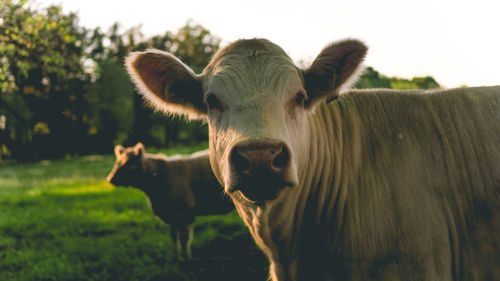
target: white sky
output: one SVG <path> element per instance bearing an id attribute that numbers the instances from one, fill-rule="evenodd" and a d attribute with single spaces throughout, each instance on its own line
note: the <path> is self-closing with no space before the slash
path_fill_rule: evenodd
<path id="1" fill-rule="evenodd" d="M 347 37 L 363 40 L 370 48 L 365 64 L 372 66 L 381 73 L 390 76 L 407 77 L 431 75 L 444 87 L 455 87 L 465 84 L 469 86 L 500 85 L 500 0 L 494 0 L 333 0 L 325 1 L 313 0 L 289 1 L 257 0 L 175 0 L 36 0 L 39 6 L 44 7 L 50 4 L 61 4 L 65 11 L 77 12 L 82 24 L 87 27 L 101 26 L 104 32 L 117 20 L 125 28 L 142 24 L 142 31 L 147 37 L 163 33 L 168 30 L 175 31 L 190 19 L 200 24 L 222 39 L 224 44 L 240 38 L 263 37 L 277 43 L 295 60 L 312 61 L 322 48 L 330 42 Z"/>

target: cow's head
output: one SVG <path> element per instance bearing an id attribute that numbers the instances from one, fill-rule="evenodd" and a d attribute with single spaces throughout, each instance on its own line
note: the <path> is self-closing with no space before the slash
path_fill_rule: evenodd
<path id="1" fill-rule="evenodd" d="M 118 186 L 131 186 L 139 188 L 141 185 L 141 180 L 144 176 L 143 158 L 145 154 L 145 149 L 143 143 L 138 143 L 132 147 L 126 148 L 120 145 L 115 146 L 114 150 L 116 158 L 115 164 L 112 170 L 107 177 L 106 180 L 112 184 Z"/>
<path id="2" fill-rule="evenodd" d="M 279 46 L 262 39 L 236 41 L 218 52 L 213 58 L 202 74 L 198 75 L 171 54 L 156 50 L 133 53 L 127 58 L 126 64 L 129 72 L 140 91 L 154 106 L 167 113 L 186 116 L 192 119 L 206 119 L 209 125 L 210 160 L 214 172 L 228 194 L 238 201 L 253 204 L 261 204 L 276 197 L 281 190 L 298 184 L 300 172 L 308 162 L 306 125 L 307 116 L 318 102 L 337 97 L 340 91 L 355 75 L 367 51 L 365 44 L 355 40 L 346 40 L 334 43 L 324 48 L 308 69 L 300 70 Z"/>

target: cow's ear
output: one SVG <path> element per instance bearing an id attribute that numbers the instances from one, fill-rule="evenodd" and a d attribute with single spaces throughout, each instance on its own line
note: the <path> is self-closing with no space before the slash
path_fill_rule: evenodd
<path id="1" fill-rule="evenodd" d="M 321 100 L 326 99 L 330 100 L 335 99 L 343 88 L 349 86 L 350 82 L 356 79 L 358 73 L 361 68 L 360 66 L 368 50 L 367 46 L 358 40 L 343 40 L 331 44 L 325 47 L 315 59 L 309 68 L 304 71 L 304 83 L 309 99 L 308 105 L 311 106 Z"/>
<path id="2" fill-rule="evenodd" d="M 118 158 L 125 150 L 126 149 L 122 146 L 120 145 L 116 145 L 118 146 L 115 146 L 114 151 L 116 157 Z"/>
<path id="3" fill-rule="evenodd" d="M 129 55 L 126 60 L 126 66 L 129 73 L 142 95 L 156 108 L 166 113 L 177 115 L 184 115 L 191 119 L 205 119 L 207 109 L 204 103 L 201 76 L 194 73 L 191 69 L 170 53 L 152 49 L 142 52 L 134 52 Z"/>
<path id="4" fill-rule="evenodd" d="M 145 149 L 144 145 L 140 142 L 138 142 L 134 147 L 134 155 L 139 156 L 143 156 L 145 153 Z"/>

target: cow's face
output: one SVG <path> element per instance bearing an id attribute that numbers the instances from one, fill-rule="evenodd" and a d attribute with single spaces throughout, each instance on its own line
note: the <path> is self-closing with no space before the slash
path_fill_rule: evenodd
<path id="1" fill-rule="evenodd" d="M 242 43 L 218 54 L 203 72 L 204 96 L 207 106 L 207 114 L 209 126 L 210 154 L 213 170 L 225 188 L 226 192 L 247 202 L 258 203 L 274 198 L 282 188 L 296 186 L 298 182 L 297 164 L 301 162 L 300 144 L 304 142 L 307 94 L 304 88 L 302 73 L 281 49 L 265 42 L 255 41 L 250 45 Z"/>
<path id="2" fill-rule="evenodd" d="M 119 145 L 114 148 L 116 159 L 115 164 L 112 170 L 107 177 L 107 181 L 114 185 L 119 186 L 126 186 L 141 187 L 141 178 L 143 178 L 144 173 L 144 169 L 142 159 L 145 153 L 145 149 L 141 142 L 137 144 L 137 145 L 133 147 L 125 148 Z"/>
<path id="3" fill-rule="evenodd" d="M 260 205 L 275 198 L 281 190 L 298 185 L 301 171 L 307 163 L 308 153 L 307 116 L 317 102 L 337 96 L 341 86 L 352 77 L 365 55 L 366 47 L 358 41 L 352 40 L 341 41 L 325 48 L 315 60 L 309 69 L 303 70 L 298 69 L 282 49 L 267 40 L 255 39 L 237 41 L 218 52 L 201 75 L 196 75 L 186 66 L 170 54 L 154 50 L 141 53 L 134 53 L 126 60 L 129 72 L 143 94 L 160 109 L 173 114 L 184 114 L 191 118 L 207 119 L 209 125 L 210 151 L 210 160 L 214 172 L 227 193 L 240 202 Z"/>

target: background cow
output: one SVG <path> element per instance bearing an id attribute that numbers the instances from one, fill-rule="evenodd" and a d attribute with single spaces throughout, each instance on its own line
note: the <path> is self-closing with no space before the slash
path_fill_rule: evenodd
<path id="1" fill-rule="evenodd" d="M 200 152 L 185 156 L 173 156 L 169 157 L 159 154 L 147 154 L 141 142 L 135 146 L 128 148 L 121 146 L 115 146 L 116 162 L 114 168 L 107 177 L 107 181 L 118 186 L 130 186 L 141 189 L 148 197 L 154 214 L 170 225 L 172 239 L 174 243 L 177 257 L 191 257 L 191 250 L 190 246 L 193 229 L 192 223 L 197 215 L 207 215 L 224 214 L 234 209 L 233 203 L 224 195 L 221 187 L 211 171 L 207 151 Z"/>
<path id="2" fill-rule="evenodd" d="M 257 243 L 269 259 L 272 279 L 276 280 L 500 280 L 499 219 L 500 155 L 500 87 L 456 89 L 431 92 L 377 90 L 355 91 L 339 96 L 340 92 L 356 75 L 368 48 L 357 40 L 345 40 L 326 46 L 307 70 L 298 69 L 280 47 L 266 40 L 253 39 L 236 41 L 217 53 L 200 76 L 170 54 L 154 50 L 131 54 L 127 60 L 128 71 L 144 96 L 160 109 L 170 113 L 208 120 L 209 128 L 211 165 L 217 178 L 231 197 Z"/>

